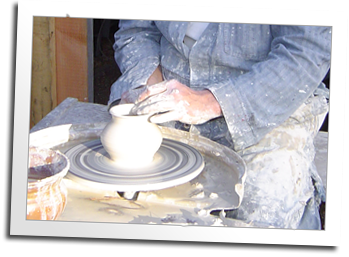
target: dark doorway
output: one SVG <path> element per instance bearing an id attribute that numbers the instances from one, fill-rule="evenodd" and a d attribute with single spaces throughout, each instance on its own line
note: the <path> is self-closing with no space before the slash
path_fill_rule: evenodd
<path id="1" fill-rule="evenodd" d="M 96 19 L 93 22 L 94 46 L 94 103 L 102 104 L 107 105 L 109 98 L 111 85 L 117 80 L 121 74 L 119 69 L 114 59 L 114 52 L 113 48 L 114 38 L 114 34 L 118 28 L 118 20 Z"/>

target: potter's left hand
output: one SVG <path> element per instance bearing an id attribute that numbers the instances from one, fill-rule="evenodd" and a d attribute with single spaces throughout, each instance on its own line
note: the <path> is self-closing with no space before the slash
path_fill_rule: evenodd
<path id="1" fill-rule="evenodd" d="M 165 81 L 154 85 L 148 86 L 146 91 L 141 94 L 132 111 L 131 112 L 138 115 L 145 114 L 152 114 L 150 121 L 154 123 L 160 123 L 177 120 L 187 124 L 202 124 L 214 118 L 221 116 L 222 114 L 221 108 L 213 94 L 208 90 L 199 90 L 201 91 L 194 90 L 175 80 L 171 80 L 169 81 Z"/>

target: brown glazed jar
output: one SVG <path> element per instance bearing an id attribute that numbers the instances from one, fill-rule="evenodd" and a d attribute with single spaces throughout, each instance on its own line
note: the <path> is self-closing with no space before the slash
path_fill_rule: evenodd
<path id="1" fill-rule="evenodd" d="M 67 189 L 63 182 L 63 178 L 67 173 L 70 163 L 67 157 L 58 151 L 34 147 L 30 147 L 29 152 L 28 186 L 27 193 L 27 219 L 34 220 L 56 220 L 63 211 L 66 205 L 67 199 Z"/>

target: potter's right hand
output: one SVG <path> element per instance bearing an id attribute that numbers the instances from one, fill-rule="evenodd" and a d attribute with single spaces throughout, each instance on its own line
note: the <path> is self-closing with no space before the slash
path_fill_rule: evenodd
<path id="1" fill-rule="evenodd" d="M 170 121 L 179 121 L 188 124 L 202 124 L 214 118 L 220 117 L 223 114 L 220 106 L 214 95 L 208 89 L 195 90 L 175 80 L 170 80 L 147 87 L 147 90 L 139 97 L 138 101 L 132 109 L 130 113 L 137 115 L 141 115 L 145 114 L 152 115 L 150 121 L 154 123 L 162 123 Z"/>

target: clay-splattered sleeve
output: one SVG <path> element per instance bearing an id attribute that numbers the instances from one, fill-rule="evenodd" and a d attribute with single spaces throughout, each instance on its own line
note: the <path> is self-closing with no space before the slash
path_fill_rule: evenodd
<path id="1" fill-rule="evenodd" d="M 157 28 L 153 21 L 129 20 L 120 20 L 119 25 L 119 29 L 115 34 L 115 39 L 114 48 L 115 52 L 114 56 L 116 62 L 119 67 L 122 74 L 120 78 L 112 85 L 109 103 L 110 104 L 114 101 L 120 99 L 122 93 L 130 89 L 141 85 L 145 85 L 148 79 L 160 62 L 160 47 L 159 45 L 161 34 Z"/>
<path id="2" fill-rule="evenodd" d="M 272 26 L 273 39 L 270 53 L 266 59 L 253 65 L 251 70 L 243 75 L 213 85 L 209 88 L 220 103 L 226 121 L 236 150 L 240 150 L 256 143 L 270 131 L 282 123 L 310 97 L 321 82 L 329 69 L 330 65 L 331 41 L 331 27 L 291 26 Z"/>

